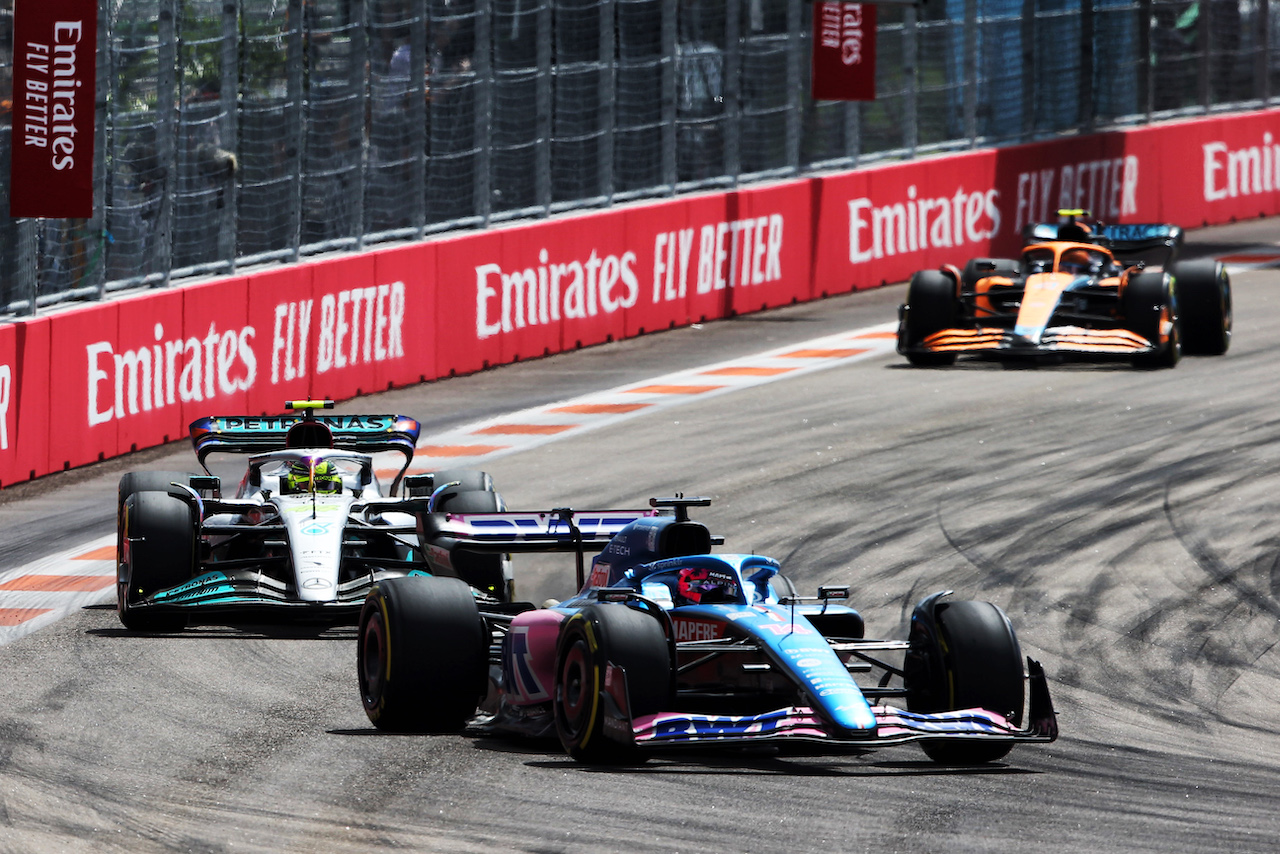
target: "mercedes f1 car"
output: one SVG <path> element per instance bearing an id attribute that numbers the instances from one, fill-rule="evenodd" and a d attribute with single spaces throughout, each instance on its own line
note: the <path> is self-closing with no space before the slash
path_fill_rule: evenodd
<path id="1" fill-rule="evenodd" d="M 940 764 L 972 764 L 998 760 L 1017 743 L 1054 741 L 1057 725 L 1043 668 L 1023 655 L 1006 614 L 992 603 L 950 600 L 948 591 L 931 594 L 916 604 L 906 640 L 868 639 L 861 614 L 844 603 L 848 588 L 821 587 L 814 598 L 799 597 L 775 560 L 753 554 L 712 554 L 713 538 L 704 525 L 688 518 L 688 507 L 708 505 L 707 499 L 651 499 L 656 511 L 544 512 L 480 514 L 418 513 L 423 544 L 504 552 L 571 551 L 577 554 L 579 592 L 569 600 L 539 608 L 525 602 L 486 606 L 456 579 L 409 576 L 378 581 L 368 596 L 358 626 L 358 681 L 364 708 L 376 728 L 391 731 L 451 731 L 471 723 L 493 734 L 556 735 L 572 758 L 593 763 L 642 761 L 654 751 L 679 748 L 802 742 L 830 752 L 858 752 L 915 741 Z M 583 554 L 599 550 L 585 579 Z"/>
<path id="2" fill-rule="evenodd" d="M 1059 222 L 1032 224 L 1025 228 L 1021 259 L 976 258 L 961 270 L 951 265 L 916 273 L 910 281 L 906 303 L 899 308 L 898 351 L 916 366 L 951 365 L 959 354 L 999 357 L 1039 357 L 1128 358 L 1138 367 L 1173 367 L 1183 353 L 1221 356 L 1229 347 L 1232 325 L 1231 288 L 1226 268 L 1212 259 L 1177 260 L 1184 234 L 1178 226 L 1154 224 L 1109 225 L 1084 221 L 1088 211 L 1062 209 Z"/>
<path id="3" fill-rule="evenodd" d="M 332 401 L 294 401 L 285 405 L 292 412 L 279 416 L 212 416 L 191 423 L 191 437 L 203 474 L 171 471 L 141 471 L 124 474 L 118 488 L 117 609 L 124 626 L 139 631 L 177 631 L 187 625 L 299 621 L 325 625 L 354 625 L 369 589 L 383 579 L 431 572 L 465 579 L 481 602 L 498 602 L 510 599 L 510 563 L 503 555 L 458 553 L 443 566 L 418 547 L 414 510 L 497 511 L 504 507 L 486 472 L 460 470 L 405 477 L 421 427 L 408 416 L 316 414 L 333 406 Z M 234 497 L 223 498 L 220 479 L 211 473 L 206 458 L 217 452 L 249 455 L 247 470 Z M 374 453 L 398 452 L 405 460 L 385 491 L 374 471 Z"/>

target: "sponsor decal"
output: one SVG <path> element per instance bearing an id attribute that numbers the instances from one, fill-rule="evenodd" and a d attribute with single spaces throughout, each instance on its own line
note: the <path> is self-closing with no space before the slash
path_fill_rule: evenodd
<path id="1" fill-rule="evenodd" d="M 1280 187 L 1280 150 L 1271 133 L 1263 133 L 1262 145 L 1232 150 L 1222 141 L 1213 141 L 1203 144 L 1204 200 L 1208 202 L 1272 192 Z"/>
<path id="2" fill-rule="evenodd" d="M 91 426 L 173 405 L 179 402 L 202 401 L 251 389 L 257 374 L 257 360 L 252 347 L 255 331 L 252 326 L 220 331 L 213 322 L 203 338 L 165 338 L 164 326 L 158 322 L 154 328 L 154 343 L 116 353 L 111 342 L 105 340 L 87 344 L 86 349 L 88 384 L 88 421 Z"/>
<path id="3" fill-rule="evenodd" d="M 604 587 L 609 586 L 610 565 L 602 562 L 598 562 L 593 565 L 591 574 L 588 583 L 588 587 Z"/>
<path id="4" fill-rule="evenodd" d="M 801 635 L 809 635 L 814 634 L 814 631 L 799 623 L 767 623 L 759 626 L 760 631 L 769 631 L 776 635 L 782 636 L 790 634 Z"/>
<path id="5" fill-rule="evenodd" d="M 1139 160 L 1134 154 L 1123 157 L 1082 162 L 1020 173 L 1018 177 L 1015 223 L 1052 221 L 1058 209 L 1087 209 L 1096 217 L 1112 220 L 1136 213 L 1139 169 Z"/>
<path id="6" fill-rule="evenodd" d="M 814 5 L 811 90 L 814 100 L 861 100 L 870 101 L 875 99 L 875 49 L 876 7 L 871 4 L 825 2 Z"/>
<path id="7" fill-rule="evenodd" d="M 782 279 L 781 258 L 784 227 L 783 216 L 777 213 L 765 216 L 702 225 L 700 229 L 692 228 L 660 233 L 655 238 L 652 300 L 654 304 L 681 299 L 687 295 L 691 272 L 695 275 L 694 286 L 697 294 L 703 295 L 730 287 L 761 285 Z M 696 236 L 697 266 L 691 269 Z"/>
<path id="8" fill-rule="evenodd" d="M 91 217 L 93 213 L 93 170 L 97 27 L 97 4 L 86 0 L 18 0 L 13 17 L 13 130 L 10 187 L 10 215 L 14 217 Z"/>
<path id="9" fill-rule="evenodd" d="M 332 585 L 327 579 L 316 577 L 311 577 L 306 579 L 302 583 L 302 587 L 306 589 L 329 589 Z"/>
<path id="10" fill-rule="evenodd" d="M 212 419 L 212 429 L 219 432 L 273 432 L 284 431 L 302 419 L 296 415 L 283 415 L 279 416 L 232 416 L 216 417 Z M 386 432 L 392 429 L 395 418 L 393 415 L 317 415 L 314 419 L 332 428 L 350 432 Z"/>
<path id="11" fill-rule="evenodd" d="M 678 618 L 672 621 L 677 642 L 709 640 L 713 640 L 724 636 L 724 625 L 717 622 L 703 620 L 683 619 Z"/>
<path id="12" fill-rule="evenodd" d="M 429 544 L 426 549 L 429 557 L 430 562 L 447 569 L 452 569 L 452 565 L 450 553 L 448 550 L 436 545 Z"/>
<path id="13" fill-rule="evenodd" d="M 11 369 L 9 365 L 4 364 L 0 366 L 0 451 L 9 449 L 8 428 L 12 381 L 11 376 Z"/>
<path id="14" fill-rule="evenodd" d="M 309 536 L 320 536 L 328 533 L 330 529 L 330 523 L 316 521 L 300 529 L 300 533 Z"/>
<path id="15" fill-rule="evenodd" d="M 497 334 L 533 326 L 612 313 L 635 305 L 639 296 L 639 282 L 635 270 L 637 255 L 632 251 L 600 257 L 594 249 L 585 261 L 551 262 L 548 250 L 544 248 L 539 251 L 537 267 L 508 272 L 495 262 L 476 266 L 476 336 L 482 340 Z"/>
<path id="16" fill-rule="evenodd" d="M 957 247 L 990 239 L 999 232 L 1002 220 L 997 201 L 1000 195 L 995 189 L 970 193 L 959 187 L 951 196 L 921 197 L 915 184 L 908 186 L 906 199 L 880 204 L 867 197 L 849 200 L 849 261 L 856 264 L 905 253 L 913 253 L 933 247 Z"/>
<path id="17" fill-rule="evenodd" d="M 550 694 L 536 675 L 529 639 L 530 626 L 512 626 L 503 648 L 505 654 L 504 671 L 510 676 L 515 694 L 523 700 L 531 702 L 550 700 Z"/>
<path id="18" fill-rule="evenodd" d="M 397 281 L 389 284 L 350 289 L 324 295 L 321 299 L 316 361 L 316 374 L 324 374 L 330 370 L 400 358 L 404 356 L 402 333 L 406 301 L 405 283 Z M 298 366 L 304 363 L 306 331 L 302 330 L 301 313 L 299 308 Z M 285 380 L 289 379 L 292 342 L 286 337 L 283 347 Z M 287 336 L 289 322 L 289 313 L 286 307 L 283 317 Z M 276 306 L 276 327 L 281 325 L 281 307 Z M 278 344 L 273 343 L 273 384 L 275 362 Z M 309 329 L 310 305 L 306 309 Z"/>

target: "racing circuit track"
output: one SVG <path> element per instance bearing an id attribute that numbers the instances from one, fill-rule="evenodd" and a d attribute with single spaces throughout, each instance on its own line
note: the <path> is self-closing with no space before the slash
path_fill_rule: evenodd
<path id="1" fill-rule="evenodd" d="M 513 509 L 642 506 L 649 496 L 682 491 L 715 499 L 700 515 L 731 549 L 776 555 L 804 593 L 823 583 L 850 583 L 873 636 L 903 637 L 912 602 L 936 588 L 995 602 L 1009 612 L 1026 652 L 1044 662 L 1060 715 L 1061 739 L 1053 745 L 1017 747 L 1005 763 L 975 770 L 939 769 L 911 745 L 861 757 L 791 756 L 771 752 L 683 754 L 624 770 L 577 767 L 554 744 L 492 741 L 469 736 L 387 736 L 371 729 L 356 694 L 354 633 L 340 630 L 318 637 L 207 628 L 154 638 L 124 632 L 110 604 L 93 605 L 0 648 L 0 852 L 734 851 L 953 852 L 1274 852 L 1280 841 L 1280 379 L 1274 344 L 1280 324 L 1280 271 L 1234 272 L 1236 333 L 1227 357 L 1185 359 L 1174 371 L 1138 372 L 1125 365 L 1065 365 L 1027 369 L 964 361 L 954 369 L 915 370 L 893 354 L 660 411 L 484 463 Z M 424 420 L 424 436 L 511 411 L 893 319 L 905 288 L 898 286 L 586 350 L 356 401 L 340 411 L 401 411 Z M 112 534 L 116 480 L 128 468 L 190 468 L 190 446 L 179 444 L 0 492 L 0 571 Z M 1254 222 L 1194 233 L 1192 249 L 1220 255 L 1280 243 L 1276 222 Z M 523 564 L 519 592 L 535 601 L 567 591 L 573 565 Z"/>

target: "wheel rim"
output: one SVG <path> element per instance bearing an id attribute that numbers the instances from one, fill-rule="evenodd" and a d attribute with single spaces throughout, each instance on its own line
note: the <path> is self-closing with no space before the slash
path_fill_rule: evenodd
<path id="1" fill-rule="evenodd" d="M 583 638 L 577 638 L 566 654 L 561 668 L 558 698 L 566 730 L 573 738 L 580 738 L 585 727 L 585 722 L 589 717 L 589 708 L 594 698 L 588 688 L 588 666 L 586 644 Z"/>
<path id="2" fill-rule="evenodd" d="M 384 691 L 387 660 L 386 628 L 380 611 L 376 611 L 366 624 L 360 638 L 360 677 L 363 701 L 366 709 L 374 709 L 379 705 Z"/>

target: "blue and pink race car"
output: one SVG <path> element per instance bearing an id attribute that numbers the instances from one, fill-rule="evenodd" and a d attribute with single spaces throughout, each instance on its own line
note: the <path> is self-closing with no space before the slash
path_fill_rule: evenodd
<path id="1" fill-rule="evenodd" d="M 577 556 L 578 594 L 540 608 L 530 603 L 482 603 L 464 582 L 436 575 L 379 580 L 365 602 L 359 625 L 358 676 L 364 708 L 375 727 L 390 731 L 452 731 L 471 723 L 490 733 L 557 737 L 572 758 L 591 763 L 635 762 L 675 748 L 802 742 L 835 752 L 858 752 L 917 741 L 931 759 L 944 764 L 977 764 L 1002 759 L 1016 743 L 1053 742 L 1058 730 L 1044 671 L 1036 661 L 1024 659 L 1007 615 L 991 603 L 951 600 L 948 592 L 933 593 L 916 604 L 906 640 L 869 640 L 860 613 L 845 604 L 848 588 L 821 587 L 816 598 L 799 597 L 774 559 L 756 555 L 711 553 L 714 539 L 705 526 L 689 518 L 689 507 L 709 504 L 709 500 L 678 497 L 652 500 L 650 510 L 418 514 L 418 532 L 424 546 L 439 554 L 564 551 Z M 584 554 L 598 551 L 587 574 Z"/>

